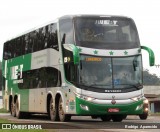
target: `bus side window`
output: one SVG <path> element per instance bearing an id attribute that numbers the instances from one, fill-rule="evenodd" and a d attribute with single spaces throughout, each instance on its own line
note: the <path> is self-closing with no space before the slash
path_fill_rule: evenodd
<path id="1" fill-rule="evenodd" d="M 29 33 L 25 35 L 25 54 L 31 53 L 32 51 L 32 43 L 31 34 Z"/>
<path id="2" fill-rule="evenodd" d="M 43 28 L 40 28 L 37 32 L 37 37 L 38 41 L 37 39 L 38 47 L 40 47 L 40 49 L 44 49 L 44 39 L 43 32 Z"/>
<path id="3" fill-rule="evenodd" d="M 23 36 L 21 36 L 21 45 L 22 55 L 25 55 L 25 35 Z"/>
<path id="4" fill-rule="evenodd" d="M 11 58 L 11 54 L 9 46 L 10 44 L 10 42 L 8 42 L 4 44 L 4 50 L 3 59 L 6 60 Z"/>
<path id="5" fill-rule="evenodd" d="M 42 48 L 43 49 L 45 49 L 45 45 L 47 48 L 47 39 L 45 35 L 46 35 L 46 27 L 43 27 L 42 29 L 42 33 L 41 36 L 42 34 L 41 39 L 42 44 L 41 42 Z"/>
<path id="6" fill-rule="evenodd" d="M 26 34 L 25 37 L 25 54 L 28 54 L 29 52 L 29 37 L 30 39 L 29 34 Z"/>
<path id="7" fill-rule="evenodd" d="M 39 48 L 36 37 L 36 31 L 34 31 L 30 33 L 31 42 L 30 46 L 31 44 L 31 53 L 34 52 L 38 51 L 39 49 L 37 48 Z"/>
<path id="8" fill-rule="evenodd" d="M 61 43 L 63 44 L 67 43 L 65 44 L 74 44 L 73 29 L 73 24 L 72 19 L 63 19 L 61 20 L 60 21 L 60 31 Z"/>
<path id="9" fill-rule="evenodd" d="M 19 38 L 14 40 L 15 50 L 14 48 L 15 52 L 14 53 L 14 57 L 20 56 L 22 51 L 21 47 L 22 47 L 23 44 L 21 42 L 21 37 L 19 37 Z"/>
<path id="10" fill-rule="evenodd" d="M 44 49 L 48 47 L 49 35 L 48 26 L 47 26 L 45 27 L 44 28 L 44 35 L 43 38 L 44 36 L 43 42 L 44 47 L 43 45 L 44 48 L 42 49 Z"/>
<path id="11" fill-rule="evenodd" d="M 11 58 L 17 57 L 16 56 L 16 51 L 15 47 L 16 49 L 15 40 L 12 40 L 11 42 L 10 49 L 12 49 L 11 52 Z"/>
<path id="12" fill-rule="evenodd" d="M 8 44 L 9 48 L 8 46 L 9 50 L 9 54 L 10 52 L 9 59 L 10 59 L 14 57 L 14 51 L 15 49 L 13 41 L 14 40 L 10 41 L 9 46 Z"/>
<path id="13" fill-rule="evenodd" d="M 52 24 L 48 26 L 49 32 L 49 36 L 48 41 L 49 39 L 48 44 L 48 48 L 52 48 L 58 51 L 59 49 L 58 45 L 58 41 L 57 28 L 57 24 L 53 23 L 55 24 Z"/>
<path id="14" fill-rule="evenodd" d="M 46 73 L 45 78 L 43 76 L 43 79 L 46 85 L 46 87 L 55 87 L 60 86 L 61 79 L 60 81 L 61 78 L 59 78 L 59 73 L 58 69 L 50 67 L 46 67 L 45 69 Z"/>

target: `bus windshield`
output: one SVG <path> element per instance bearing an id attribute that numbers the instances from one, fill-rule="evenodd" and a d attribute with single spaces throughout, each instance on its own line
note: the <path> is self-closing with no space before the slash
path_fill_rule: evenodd
<path id="1" fill-rule="evenodd" d="M 128 18 L 112 17 L 77 17 L 75 21 L 75 28 L 76 44 L 79 46 L 91 48 L 95 48 L 100 49 L 98 48 L 115 49 L 124 49 L 137 48 L 140 46 L 138 34 L 136 27 L 132 19 Z"/>
<path id="2" fill-rule="evenodd" d="M 81 85 L 91 87 L 89 88 L 95 87 L 93 88 L 104 89 L 116 89 L 135 88 L 142 88 L 142 72 L 141 55 L 129 57 L 120 58 L 94 57 L 96 56 L 81 55 L 81 62 L 79 70 L 80 76 L 79 80 Z"/>

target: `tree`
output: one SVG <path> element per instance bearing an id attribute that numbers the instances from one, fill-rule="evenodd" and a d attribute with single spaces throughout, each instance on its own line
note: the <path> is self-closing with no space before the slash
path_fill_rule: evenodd
<path id="1" fill-rule="evenodd" d="M 160 78 L 156 76 L 158 75 L 154 74 L 150 74 L 148 69 L 145 69 L 143 72 L 143 84 L 146 85 L 160 85 Z"/>

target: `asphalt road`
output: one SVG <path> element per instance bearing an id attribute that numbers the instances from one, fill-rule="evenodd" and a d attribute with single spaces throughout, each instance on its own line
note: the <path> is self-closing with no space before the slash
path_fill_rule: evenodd
<path id="1" fill-rule="evenodd" d="M 45 115 L 33 115 L 29 118 L 31 119 L 18 119 L 14 117 L 13 117 L 9 114 L 0 114 L 0 118 L 8 119 L 9 120 L 16 123 L 21 124 L 39 125 L 41 128 L 50 129 L 62 129 L 57 131 L 61 131 L 69 132 L 74 131 L 80 131 L 85 132 L 85 130 L 88 131 L 96 132 L 101 131 L 114 132 L 123 131 L 123 132 L 127 131 L 136 132 L 134 131 L 139 131 L 141 132 L 146 131 L 151 132 L 149 131 L 155 132 L 159 132 L 160 130 L 160 116 L 149 116 L 147 120 L 140 120 L 138 116 L 129 116 L 124 120 L 121 122 L 111 122 L 113 121 L 107 122 L 103 122 L 99 119 L 91 119 L 91 117 L 79 116 L 73 116 L 70 122 L 53 122 Z"/>

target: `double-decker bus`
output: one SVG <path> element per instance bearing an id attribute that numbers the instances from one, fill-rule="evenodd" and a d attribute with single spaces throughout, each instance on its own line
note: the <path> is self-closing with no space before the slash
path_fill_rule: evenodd
<path id="1" fill-rule="evenodd" d="M 146 119 L 148 111 L 147 101 L 143 94 L 142 59 L 141 49 L 145 49 L 149 54 L 149 60 L 150 66 L 154 66 L 154 54 L 152 50 L 145 46 L 141 46 L 140 43 L 137 30 L 134 22 L 131 18 L 122 16 L 89 15 L 71 15 L 69 16 L 63 16 L 56 20 L 22 34 L 9 40 L 4 43 L 3 56 L 3 100 L 4 108 L 11 112 L 11 115 L 18 118 L 24 118 L 30 115 L 28 114 L 41 113 L 48 114 L 53 121 L 69 121 L 71 116 L 78 115 L 90 116 L 93 118 L 101 118 L 102 121 L 109 121 L 111 120 L 119 122 L 123 120 L 126 115 L 139 115 L 141 119 Z"/>

